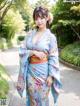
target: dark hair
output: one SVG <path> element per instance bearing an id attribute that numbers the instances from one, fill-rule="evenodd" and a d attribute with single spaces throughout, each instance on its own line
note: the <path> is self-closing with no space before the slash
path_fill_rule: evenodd
<path id="1" fill-rule="evenodd" d="M 37 18 L 38 17 L 44 18 L 48 17 L 48 13 L 49 13 L 48 9 L 41 6 L 37 7 L 36 7 L 33 12 L 33 16 L 34 22 Z M 47 21 L 46 25 L 49 29 L 49 21 Z"/>

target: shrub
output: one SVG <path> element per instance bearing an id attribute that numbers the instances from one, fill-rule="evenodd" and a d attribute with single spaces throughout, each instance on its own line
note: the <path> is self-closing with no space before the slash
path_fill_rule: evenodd
<path id="1" fill-rule="evenodd" d="M 25 40 L 24 39 L 24 36 L 18 36 L 18 40 L 21 41 Z"/>
<path id="2" fill-rule="evenodd" d="M 71 44 L 67 46 L 61 51 L 60 56 L 64 61 L 65 59 L 65 61 L 80 67 L 80 42 L 76 42 L 76 43 Z"/>
<path id="3" fill-rule="evenodd" d="M 6 76 L 5 69 L 1 64 L 0 67 L 0 98 L 3 99 L 1 98 L 6 98 L 9 90 L 9 85 L 5 78 L 3 76 L 7 77 Z"/>
<path id="4" fill-rule="evenodd" d="M 0 49 L 2 50 L 7 49 L 6 39 L 4 38 L 0 38 Z"/>

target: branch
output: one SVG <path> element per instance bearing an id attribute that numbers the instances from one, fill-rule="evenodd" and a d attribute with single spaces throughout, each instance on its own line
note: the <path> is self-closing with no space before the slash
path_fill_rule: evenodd
<path id="1" fill-rule="evenodd" d="M 3 19 L 5 16 L 8 10 L 12 4 L 13 0 L 10 2 L 10 3 L 5 9 L 1 17 L 0 18 L 0 22 L 1 20 L 0 24 L 1 24 Z"/>
<path id="2" fill-rule="evenodd" d="M 77 35 L 79 39 L 80 41 L 80 37 L 78 32 L 76 32 L 76 31 L 71 25 L 71 28 L 76 35 Z"/>
<path id="3" fill-rule="evenodd" d="M 0 6 L 0 10 L 5 7 L 5 6 L 7 3 L 7 2 L 6 0 L 2 6 Z"/>

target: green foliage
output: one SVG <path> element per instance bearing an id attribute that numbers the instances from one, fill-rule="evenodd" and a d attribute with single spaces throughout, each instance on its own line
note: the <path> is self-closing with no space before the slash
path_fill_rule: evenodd
<path id="1" fill-rule="evenodd" d="M 64 48 L 67 44 L 73 43 L 73 42 L 75 38 L 75 35 L 73 38 L 72 34 L 74 34 L 69 30 L 71 30 L 70 26 L 66 26 L 66 28 L 63 26 L 62 25 L 60 29 L 60 26 L 57 26 L 57 30 L 52 31 L 54 30 L 51 31 L 56 34 L 58 41 L 58 45 L 60 48 Z"/>
<path id="2" fill-rule="evenodd" d="M 7 95 L 6 95 L 8 92 L 9 87 L 7 81 L 1 77 L 0 78 L 0 98 L 6 98 Z"/>
<path id="3" fill-rule="evenodd" d="M 72 20 L 74 19 L 70 20 L 58 20 L 58 23 L 60 23 L 64 26 L 71 25 L 75 26 L 76 24 L 76 20 Z"/>
<path id="4" fill-rule="evenodd" d="M 0 67 L 0 99 L 5 98 L 6 98 L 9 90 L 9 85 L 8 82 L 1 76 L 5 75 L 5 69 L 1 64 Z"/>
<path id="5" fill-rule="evenodd" d="M 35 5 L 35 7 L 40 6 L 47 7 L 45 8 L 51 9 L 50 1 L 48 0 L 38 0 Z"/>
<path id="6" fill-rule="evenodd" d="M 15 35 L 16 32 L 20 32 L 20 31 L 24 30 L 25 26 L 24 22 L 21 16 L 18 11 L 14 12 L 11 8 L 7 13 L 7 14 L 4 19 L 2 26 L 2 28 L 1 32 L 3 32 L 2 36 L 0 37 L 3 37 L 7 39 L 8 40 L 12 39 Z M 17 15 L 16 16 L 16 14 L 17 14 Z"/>
<path id="7" fill-rule="evenodd" d="M 7 49 L 7 45 L 6 40 L 5 38 L 1 38 L 0 36 L 0 49 L 3 50 Z"/>
<path id="8" fill-rule="evenodd" d="M 61 51 L 60 56 L 62 59 L 70 63 L 80 67 L 80 42 L 76 42 L 76 43 L 71 44 L 67 46 Z"/>
<path id="9" fill-rule="evenodd" d="M 23 20 L 24 18 L 25 26 L 25 30 L 29 30 L 30 25 L 31 27 L 32 19 L 32 5 L 31 7 L 28 0 L 15 0 L 15 6 L 19 11 L 22 16 Z"/>
<path id="10" fill-rule="evenodd" d="M 0 5 L 0 27 L 2 23 L 4 18 L 6 15 L 12 4 L 13 0 L 1 0 Z"/>
<path id="11" fill-rule="evenodd" d="M 0 5 L 3 1 L 5 0 L 0 0 Z"/>
<path id="12" fill-rule="evenodd" d="M 12 40 L 8 40 L 7 43 L 7 48 L 12 48 L 13 46 L 12 42 L 10 41 Z"/>
<path id="13" fill-rule="evenodd" d="M 28 31 L 32 21 L 31 17 L 29 16 L 32 16 L 27 13 L 21 13 L 22 16 L 24 20 L 25 24 L 25 30 Z"/>
<path id="14" fill-rule="evenodd" d="M 75 5 L 76 6 L 80 5 L 79 4 L 79 3 L 72 4 L 67 2 L 63 2 L 63 0 L 58 0 L 56 4 L 52 9 L 53 16 L 54 18 L 51 28 L 52 32 L 54 32 L 59 38 L 58 37 L 59 41 L 59 44 L 64 45 L 64 46 L 68 44 L 66 43 L 71 43 L 76 40 L 80 39 L 80 29 L 79 31 L 80 27 L 80 14 L 77 15 L 77 13 L 73 11 L 72 7 Z M 64 41 L 63 40 L 63 34 L 65 36 L 64 39 Z M 66 41 L 68 41 L 69 40 L 69 42 L 65 42 Z M 68 39 L 69 37 L 70 39 Z"/>
<path id="15" fill-rule="evenodd" d="M 25 40 L 24 39 L 24 36 L 18 36 L 18 40 L 21 41 Z"/>
<path id="16" fill-rule="evenodd" d="M 4 45 L 1 39 L 0 40 L 0 49 L 4 49 Z"/>
<path id="17" fill-rule="evenodd" d="M 72 6 L 71 9 L 72 10 L 75 12 L 77 12 L 77 14 L 80 13 L 80 4 L 77 6 Z"/>

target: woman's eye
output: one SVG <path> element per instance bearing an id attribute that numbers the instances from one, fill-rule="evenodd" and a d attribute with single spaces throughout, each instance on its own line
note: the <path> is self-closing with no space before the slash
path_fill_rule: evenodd
<path id="1" fill-rule="evenodd" d="M 44 17 L 41 17 L 42 20 Z"/>

